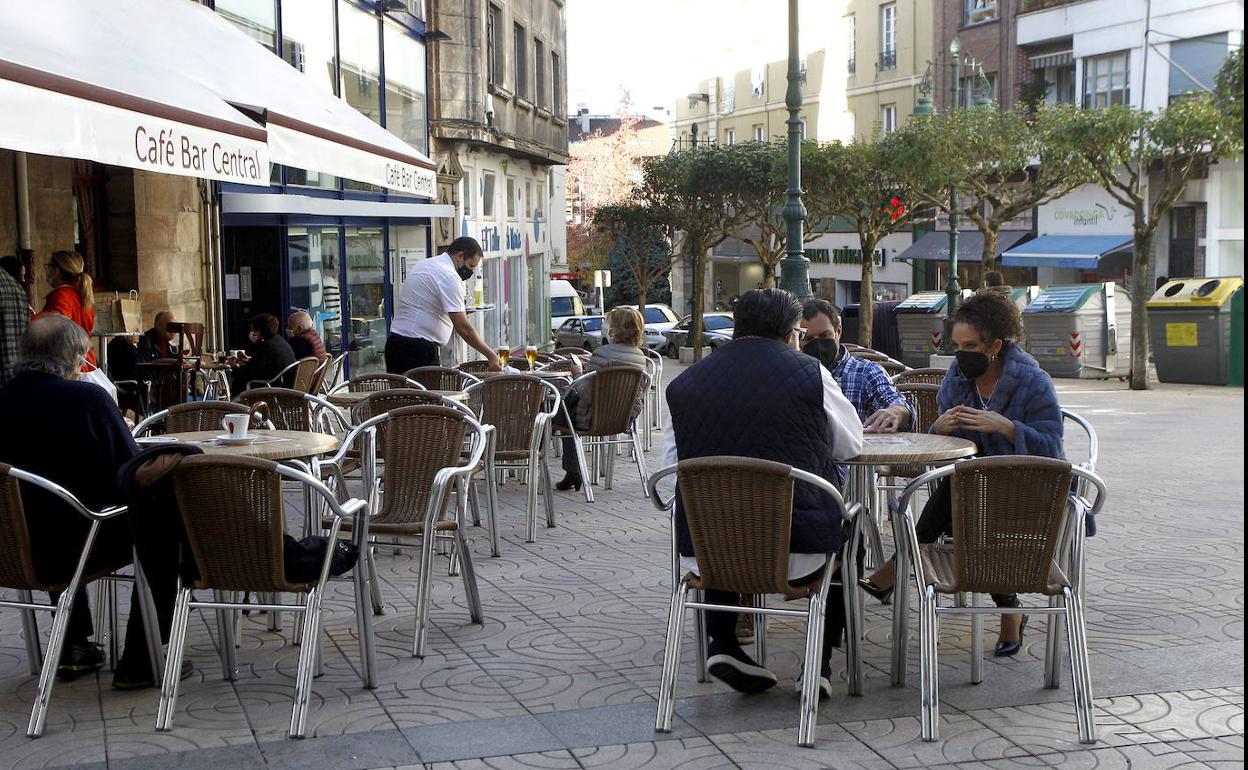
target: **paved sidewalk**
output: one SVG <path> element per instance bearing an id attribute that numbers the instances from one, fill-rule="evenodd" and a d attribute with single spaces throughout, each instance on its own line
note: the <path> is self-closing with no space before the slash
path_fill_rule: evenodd
<path id="1" fill-rule="evenodd" d="M 45 738 L 31 741 L 23 735 L 34 690 L 15 613 L 0 613 L 0 768 L 323 768 L 365 770 L 408 767 L 689 768 L 750 767 L 865 768 L 1046 766 L 1148 768 L 1243 766 L 1244 428 L 1243 390 L 1170 386 L 1132 394 L 1119 383 L 1058 382 L 1062 403 L 1091 419 L 1101 436 L 1101 471 L 1113 495 L 1089 549 L 1088 621 L 1100 740 L 1093 748 L 1078 745 L 1067 669 L 1060 691 L 1042 689 L 1043 619 L 1032 618 L 1023 653 L 1011 660 L 986 659 L 984 683 L 969 685 L 969 622 L 947 621 L 941 635 L 942 741 L 918 742 L 918 690 L 888 686 L 888 610 L 868 600 L 865 696 L 851 699 L 839 683 L 820 713 L 817 749 L 796 748 L 797 698 L 791 687 L 801 659 L 801 635 L 782 623 L 772 623 L 770 665 L 782 681 L 769 693 L 744 698 L 717 683 L 696 684 L 687 643 L 673 733 L 658 736 L 653 725 L 669 588 L 666 522 L 645 500 L 630 465 L 618 464 L 614 491 L 599 490 L 594 506 L 573 493 L 557 493 L 558 528 L 539 530 L 537 543 L 523 543 L 524 487 L 508 482 L 501 494 L 502 558 L 490 559 L 483 530 L 470 531 L 487 622 L 470 624 L 461 585 L 439 561 L 427 658 L 411 659 L 413 554 L 378 554 L 387 614 L 377 619 L 381 687 L 372 692 L 361 689 L 349 583 L 334 585 L 327 603 L 325 674 L 314 682 L 309 740 L 286 740 L 297 647 L 266 629 L 263 615 L 245 619 L 237 683 L 221 681 L 211 616 L 194 617 L 187 644 L 197 675 L 183 685 L 172 733 L 154 731 L 158 692 L 115 693 L 108 674 L 56 685 Z"/>

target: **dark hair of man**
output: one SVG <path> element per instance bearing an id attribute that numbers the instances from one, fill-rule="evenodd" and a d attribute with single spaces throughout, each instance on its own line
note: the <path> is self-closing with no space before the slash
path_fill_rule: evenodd
<path id="1" fill-rule="evenodd" d="M 482 248 L 477 240 L 471 237 L 465 236 L 461 236 L 453 241 L 447 248 L 447 253 L 453 255 L 462 252 L 464 258 L 472 258 L 482 253 Z"/>
<path id="2" fill-rule="evenodd" d="M 983 340 L 990 342 L 994 340 L 1017 340 L 1022 336 L 1023 328 L 1021 314 L 1016 304 L 1004 291 L 982 291 L 963 301 L 955 313 L 955 323 L 966 323 L 973 327 Z"/>
<path id="3" fill-rule="evenodd" d="M 819 298 L 812 298 L 805 301 L 802 306 L 802 317 L 806 320 L 810 320 L 821 314 L 828 318 L 835 329 L 840 329 L 842 325 L 842 320 L 839 310 L 829 301 Z"/>
<path id="4" fill-rule="evenodd" d="M 780 340 L 784 340 L 796 326 L 802 312 L 802 306 L 795 296 L 786 290 L 771 288 L 748 291 L 741 297 L 734 309 L 734 339 L 746 337 L 760 337 Z"/>
<path id="5" fill-rule="evenodd" d="M 9 255 L 0 258 L 0 267 L 11 275 L 16 282 L 21 283 L 21 275 L 22 269 L 21 262 L 14 256 Z"/>
<path id="6" fill-rule="evenodd" d="M 985 272 L 983 278 L 984 286 L 990 287 L 1005 286 L 1005 281 L 1004 277 L 1001 272 L 994 270 Z"/>
<path id="7" fill-rule="evenodd" d="M 273 314 L 260 314 L 252 318 L 249 323 L 250 328 L 260 333 L 263 338 L 267 339 L 277 334 L 279 330 L 279 321 Z"/>

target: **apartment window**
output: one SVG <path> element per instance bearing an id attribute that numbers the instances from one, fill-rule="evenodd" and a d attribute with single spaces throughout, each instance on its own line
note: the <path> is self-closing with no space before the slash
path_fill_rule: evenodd
<path id="1" fill-rule="evenodd" d="M 467 218 L 471 216 L 476 191 L 473 185 L 471 171 L 465 168 L 463 180 L 463 185 L 462 208 L 464 217 Z"/>
<path id="2" fill-rule="evenodd" d="M 996 20 L 998 16 L 998 0 L 964 0 L 963 11 L 963 26 L 969 26 Z"/>
<path id="3" fill-rule="evenodd" d="M 546 55 L 544 43 L 540 40 L 534 38 L 534 85 L 535 101 L 537 106 L 544 109 L 548 107 L 545 73 L 546 67 L 545 59 Z"/>
<path id="4" fill-rule="evenodd" d="M 897 128 L 897 108 L 895 104 L 890 104 L 881 106 L 880 120 L 881 128 L 884 133 L 889 133 L 894 132 Z"/>
<path id="5" fill-rule="evenodd" d="M 1171 103 L 1191 93 L 1201 93 L 1214 88 L 1216 76 L 1228 53 L 1228 37 L 1225 32 L 1215 35 L 1191 39 L 1173 41 L 1170 46 L 1169 97 Z"/>
<path id="6" fill-rule="evenodd" d="M 495 5 L 489 4 L 486 23 L 487 65 L 489 84 L 494 85 L 502 85 L 504 78 L 504 62 L 499 39 L 500 30 L 503 24 L 503 10 Z"/>
<path id="7" fill-rule="evenodd" d="M 487 220 L 494 218 L 496 176 L 493 172 L 485 171 L 482 175 L 482 194 L 481 213 L 483 218 Z"/>
<path id="8" fill-rule="evenodd" d="M 545 203 L 545 184 L 539 181 L 536 185 L 536 194 L 534 204 L 534 218 L 538 221 L 544 221 Z"/>
<path id="9" fill-rule="evenodd" d="M 517 212 L 516 200 L 517 196 L 516 180 L 511 177 L 507 177 L 505 186 L 506 194 L 506 215 L 508 219 L 517 219 Z"/>
<path id="10" fill-rule="evenodd" d="M 727 145 L 731 145 L 735 144 L 735 129 L 727 129 L 725 132 L 725 136 L 724 143 Z"/>
<path id="11" fill-rule="evenodd" d="M 1082 103 L 1084 108 L 1099 108 L 1109 106 L 1130 104 L 1129 75 L 1129 55 L 1126 51 L 1101 56 L 1085 58 L 1083 69 L 1083 99 Z"/>
<path id="12" fill-rule="evenodd" d="M 564 97 L 564 92 L 562 79 L 563 75 L 561 67 L 561 57 L 557 52 L 551 52 L 551 61 L 552 97 L 553 108 L 551 112 L 562 117 L 565 115 L 563 103 Z"/>
<path id="13" fill-rule="evenodd" d="M 1075 67 L 1073 63 L 1068 65 L 1055 68 L 1054 72 L 1053 91 L 1055 104 L 1075 104 L 1077 91 Z"/>
<path id="14" fill-rule="evenodd" d="M 526 180 L 524 187 L 524 211 L 525 219 L 532 219 L 533 214 L 532 195 L 533 189 L 531 180 Z"/>
<path id="15" fill-rule="evenodd" d="M 879 70 L 891 70 L 897 67 L 896 56 L 897 8 L 893 2 L 880 7 L 880 53 Z"/>
<path id="16" fill-rule="evenodd" d="M 855 74 L 856 68 L 856 17 L 852 15 L 847 17 L 848 53 L 847 72 L 851 75 Z"/>
<path id="17" fill-rule="evenodd" d="M 515 75 L 514 93 L 519 97 L 528 99 L 530 95 L 528 84 L 527 34 L 524 27 L 519 24 L 513 24 Z"/>
<path id="18" fill-rule="evenodd" d="M 765 142 L 765 130 L 763 124 L 753 125 L 753 141 L 758 142 Z"/>
<path id="19" fill-rule="evenodd" d="M 263 2 L 259 3 L 247 0 L 218 0 L 214 5 L 217 12 L 241 30 L 249 37 L 259 42 L 271 51 L 276 52 L 276 8 L 273 2 Z"/>

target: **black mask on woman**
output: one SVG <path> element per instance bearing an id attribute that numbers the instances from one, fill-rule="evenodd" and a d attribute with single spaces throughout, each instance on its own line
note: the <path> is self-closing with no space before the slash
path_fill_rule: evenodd
<path id="1" fill-rule="evenodd" d="M 474 274 L 474 269 L 466 266 L 460 266 L 456 268 L 456 271 L 461 280 L 466 281 L 470 279 Z"/>
<path id="2" fill-rule="evenodd" d="M 841 349 L 840 344 L 836 340 L 824 338 L 817 338 L 807 342 L 803 348 L 803 352 L 817 359 L 830 371 L 834 370 L 839 360 Z"/>
<path id="3" fill-rule="evenodd" d="M 956 351 L 955 355 L 961 374 L 970 379 L 975 379 L 984 374 L 990 365 L 990 359 L 986 354 L 976 351 Z"/>

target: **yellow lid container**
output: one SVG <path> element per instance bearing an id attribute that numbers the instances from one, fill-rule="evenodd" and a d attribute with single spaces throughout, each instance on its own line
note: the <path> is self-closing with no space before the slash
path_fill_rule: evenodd
<path id="1" fill-rule="evenodd" d="M 1184 278 L 1172 279 L 1160 287 L 1147 302 L 1147 308 L 1175 308 L 1220 307 L 1229 301 L 1235 290 L 1243 285 L 1243 279 L 1238 277 L 1213 277 L 1209 278 Z"/>

